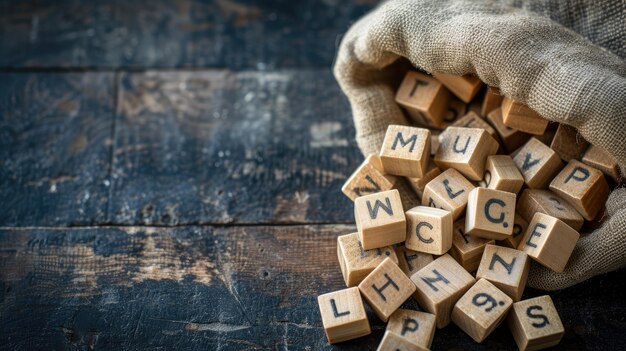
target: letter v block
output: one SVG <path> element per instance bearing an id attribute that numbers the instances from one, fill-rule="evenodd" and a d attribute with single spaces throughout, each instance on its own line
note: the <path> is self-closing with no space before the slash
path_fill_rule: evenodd
<path id="1" fill-rule="evenodd" d="M 435 156 L 434 161 L 441 169 L 453 168 L 457 170 L 469 179 L 477 181 L 482 179 L 486 160 L 488 156 L 496 154 L 499 146 L 497 142 L 488 132 L 483 129 L 477 128 L 470 128 L 448 127 L 441 135 L 440 145 Z"/>
<path id="2" fill-rule="evenodd" d="M 559 172 L 563 165 L 560 158 L 556 152 L 535 138 L 532 138 L 514 155 L 513 160 L 523 176 L 525 182 L 529 188 L 538 188 L 540 189 L 547 188 L 552 178 Z"/>
<path id="3" fill-rule="evenodd" d="M 507 318 L 507 323 L 516 342 L 519 350 L 538 350 L 551 347 L 557 345 L 561 340 L 564 334 L 564 328 L 560 318 L 550 296 L 546 295 L 514 303 L 512 308 Z"/>
<path id="4" fill-rule="evenodd" d="M 469 193 L 465 225 L 465 230 L 467 234 L 488 239 L 502 240 L 512 236 L 514 224 L 515 212 L 516 194 L 508 192 L 491 189 L 481 188 L 475 188 Z"/>
<path id="5" fill-rule="evenodd" d="M 350 287 L 357 285 L 386 258 L 388 257 L 397 263 L 398 259 L 393 247 L 389 246 L 370 250 L 364 250 L 361 245 L 358 238 L 358 232 L 337 237 L 337 250 L 339 262 L 346 286 Z"/>
<path id="6" fill-rule="evenodd" d="M 404 309 L 399 309 L 392 314 L 387 325 L 386 331 L 394 333 L 412 343 L 427 349 L 431 347 L 436 327 L 436 318 L 434 314 L 419 311 Z"/>
<path id="7" fill-rule="evenodd" d="M 429 163 L 431 140 L 430 131 L 427 129 L 405 126 L 395 125 L 390 125 L 387 129 L 386 133 L 380 153 L 380 158 L 384 171 L 389 174 L 417 178 L 422 177 L 427 170 Z"/>
<path id="8" fill-rule="evenodd" d="M 353 339 L 370 334 L 371 330 L 364 307 L 363 302 L 357 287 L 355 287 L 324 294 L 317 297 L 323 324 L 328 341 L 332 344 Z"/>
<path id="9" fill-rule="evenodd" d="M 357 198 L 354 205 L 355 218 L 360 241 L 363 249 L 368 250 L 387 246 L 404 241 L 406 237 L 406 223 L 405 216 L 398 190 L 394 189 L 392 190 L 373 194 Z"/>
<path id="10" fill-rule="evenodd" d="M 475 187 L 462 175 L 456 169 L 448 169 L 432 180 L 425 187 L 422 199 L 422 205 L 447 210 L 451 212 L 454 220 L 458 219 L 465 211 L 468 199 L 469 192 Z"/>
<path id="11" fill-rule="evenodd" d="M 452 214 L 450 211 L 424 206 L 418 206 L 411 209 L 404 214 L 407 220 L 407 232 L 405 245 L 408 249 L 416 251 L 438 255 L 446 253 L 452 247 L 452 239 L 453 225 Z"/>
<path id="12" fill-rule="evenodd" d="M 395 185 L 397 180 L 395 176 L 384 174 L 380 162 L 379 156 L 373 154 L 368 156 L 364 162 L 360 165 L 348 179 L 342 187 L 342 192 L 353 201 L 358 197 L 383 191 L 391 190 Z"/>
<path id="13" fill-rule="evenodd" d="M 526 284 L 530 266 L 530 260 L 525 252 L 505 247 L 493 245 L 487 245 L 483 254 L 476 276 L 477 279 L 484 278 L 488 280 L 505 293 L 514 301 L 519 301 L 523 293 Z"/>
<path id="14" fill-rule="evenodd" d="M 414 292 L 416 288 L 412 282 L 396 264 L 390 258 L 386 259 L 359 284 L 359 289 L 361 293 L 370 306 L 381 320 L 386 322 L 393 312 L 395 312 Z"/>
<path id="15" fill-rule="evenodd" d="M 608 184 L 602 172 L 579 161 L 572 159 L 568 164 L 552 181 L 550 185 L 550 189 L 573 206 L 586 220 L 592 221 L 602 208 L 608 197 L 610 192 Z"/>
<path id="16" fill-rule="evenodd" d="M 458 300 L 475 282 L 474 278 L 466 271 L 450 256 L 450 255 L 446 254 L 441 256 L 428 265 L 423 268 L 410 278 L 417 287 L 414 297 L 422 308 L 431 313 L 435 314 L 437 319 L 437 327 L 442 328 L 449 324 L 452 309 L 454 305 Z"/>

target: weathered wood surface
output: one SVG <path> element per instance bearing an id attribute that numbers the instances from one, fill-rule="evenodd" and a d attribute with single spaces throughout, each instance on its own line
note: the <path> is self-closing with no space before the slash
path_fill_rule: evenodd
<path id="1" fill-rule="evenodd" d="M 266 226 L 224 227 L 194 226 L 174 228 L 137 227 L 103 228 L 5 228 L 0 230 L 0 330 L 0 345 L 10 350 L 56 349 L 165 349 L 182 348 L 194 350 L 337 349 L 374 350 L 382 336 L 385 326 L 368 310 L 374 332 L 370 336 L 333 347 L 326 344 L 316 300 L 318 294 L 344 287 L 336 255 L 335 237 L 355 229 L 351 226 L 323 225 L 319 226 Z M 574 288 L 551 294 L 567 331 L 561 347 L 565 349 L 624 349 L 626 344 L 624 336 L 626 305 L 622 304 L 626 270 L 593 279 Z M 436 332 L 433 349 L 514 350 L 514 342 L 506 326 L 499 327 L 483 345 L 476 344 L 454 325 Z M 526 297 L 540 295 L 539 291 L 527 291 Z"/>

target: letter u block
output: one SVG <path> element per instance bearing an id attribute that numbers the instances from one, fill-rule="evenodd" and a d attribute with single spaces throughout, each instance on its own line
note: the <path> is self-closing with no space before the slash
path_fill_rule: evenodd
<path id="1" fill-rule="evenodd" d="M 441 169 L 453 168 L 457 170 L 469 179 L 477 181 L 482 179 L 486 160 L 488 156 L 496 154 L 499 146 L 497 142 L 488 132 L 483 129 L 477 128 L 470 128 L 448 127 L 441 135 L 440 145 L 435 156 L 434 161 Z"/>
<path id="2" fill-rule="evenodd" d="M 481 188 L 475 188 L 469 193 L 466 217 L 465 230 L 467 234 L 488 239 L 502 240 L 512 236 L 514 224 L 515 212 L 516 194 L 508 192 L 491 189 Z"/>
<path id="3" fill-rule="evenodd" d="M 353 287 L 318 296 L 318 303 L 324 328 L 328 341 L 332 344 L 353 339 L 370 334 L 371 330 L 364 307 L 363 302 L 357 287 Z"/>
<path id="4" fill-rule="evenodd" d="M 507 319 L 507 323 L 516 342 L 519 350 L 539 350 L 557 345 L 561 340 L 564 334 L 564 328 L 552 300 L 548 295 L 538 297 L 514 303 Z"/>
<path id="5" fill-rule="evenodd" d="M 405 216 L 407 220 L 407 230 L 405 246 L 411 250 L 438 255 L 446 253 L 452 246 L 453 220 L 451 211 L 449 211 L 425 206 L 418 206 L 406 211 Z"/>
<path id="6" fill-rule="evenodd" d="M 427 129 L 405 126 L 395 125 L 390 125 L 387 129 L 386 133 L 380 153 L 380 159 L 385 173 L 394 175 L 417 178 L 421 178 L 427 170 L 430 154 L 431 140 L 430 131 Z"/>
<path id="7" fill-rule="evenodd" d="M 568 261 L 580 236 L 578 232 L 570 227 L 562 221 L 554 217 L 538 212 L 533 217 L 522 240 L 518 249 L 525 252 L 536 261 L 556 272 L 563 272 Z"/>
<path id="8" fill-rule="evenodd" d="M 355 219 L 359 235 L 359 239 L 364 249 L 368 250 L 387 246 L 404 241 L 406 237 L 406 223 L 405 216 L 398 190 L 395 189 L 387 191 L 359 197 L 355 201 L 354 205 Z"/>

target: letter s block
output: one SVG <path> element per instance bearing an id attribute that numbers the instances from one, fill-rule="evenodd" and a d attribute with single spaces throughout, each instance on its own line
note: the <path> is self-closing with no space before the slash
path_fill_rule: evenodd
<path id="1" fill-rule="evenodd" d="M 552 300 L 548 295 L 538 297 L 514 303 L 507 319 L 507 323 L 516 342 L 519 350 L 539 350 L 557 345 L 561 340 L 564 334 L 564 328 Z"/>
<path id="2" fill-rule="evenodd" d="M 483 129 L 477 128 L 470 128 L 448 127 L 441 135 L 440 145 L 435 156 L 434 161 L 441 169 L 453 168 L 457 170 L 469 179 L 478 181 L 482 179 L 486 160 L 488 156 L 496 154 L 499 146 L 497 142 L 488 132 Z"/>
<path id="3" fill-rule="evenodd" d="M 380 159 L 384 170 L 387 174 L 417 178 L 421 178 L 427 170 L 429 164 L 431 141 L 430 131 L 427 129 L 397 125 L 390 125 L 387 129 L 380 152 Z"/>
<path id="4" fill-rule="evenodd" d="M 404 309 L 399 309 L 390 316 L 386 330 L 396 334 L 410 342 L 426 349 L 430 348 L 432 343 L 436 327 L 436 318 L 434 314 L 419 311 Z"/>
<path id="5" fill-rule="evenodd" d="M 328 341 L 332 344 L 357 338 L 371 333 L 369 322 L 366 315 L 362 299 L 357 287 L 350 288 L 329 293 L 318 296 L 318 302 L 323 324 Z"/>
<path id="6" fill-rule="evenodd" d="M 488 239 L 502 240 L 512 236 L 514 226 L 515 212 L 516 194 L 508 192 L 491 189 L 481 188 L 475 188 L 469 193 L 465 225 L 465 230 L 467 234 Z"/>
<path id="7" fill-rule="evenodd" d="M 452 246 L 453 221 L 451 212 L 446 210 L 424 206 L 418 206 L 411 209 L 404 214 L 407 220 L 407 230 L 405 246 L 410 250 L 439 255 L 446 253 Z"/>
<path id="8" fill-rule="evenodd" d="M 387 191 L 359 197 L 355 200 L 354 207 L 355 219 L 360 241 L 363 249 L 368 250 L 387 246 L 404 241 L 406 237 L 406 223 L 405 216 L 398 190 L 395 189 Z"/>

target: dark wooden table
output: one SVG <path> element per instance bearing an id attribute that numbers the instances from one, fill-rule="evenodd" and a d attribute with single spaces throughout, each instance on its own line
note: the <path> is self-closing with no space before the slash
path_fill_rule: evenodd
<path id="1" fill-rule="evenodd" d="M 353 231 L 352 203 L 340 193 L 340 186 L 362 159 L 355 145 L 349 107 L 330 72 L 338 40 L 353 21 L 373 6 L 372 1 L 163 1 L 0 1 L 0 348 L 12 350 L 56 349 L 211 350 L 271 349 L 312 350 L 334 348 L 326 344 L 315 296 L 344 287 L 335 252 L 335 236 Z M 626 273 L 620 270 L 552 295 L 566 327 L 563 349 L 625 349 Z M 508 329 L 502 325 L 483 345 L 477 345 L 455 326 L 436 331 L 433 349 L 515 349 Z M 374 351 L 385 327 L 371 312 L 373 334 L 335 348 Z M 526 297 L 543 294 L 528 288 Z"/>

